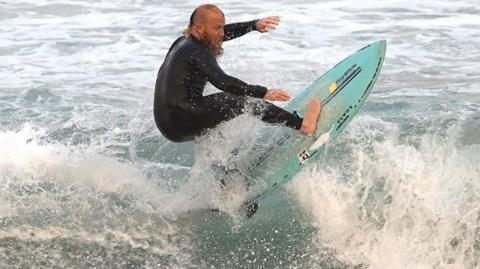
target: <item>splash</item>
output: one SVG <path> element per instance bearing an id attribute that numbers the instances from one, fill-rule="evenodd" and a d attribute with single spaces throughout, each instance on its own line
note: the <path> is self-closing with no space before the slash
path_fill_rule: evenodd
<path id="1" fill-rule="evenodd" d="M 198 197 L 208 198 L 208 203 L 211 208 L 216 208 L 227 213 L 236 219 L 240 219 L 238 210 L 247 197 L 246 179 L 243 173 L 247 171 L 245 166 L 249 157 L 250 150 L 255 146 L 255 140 L 252 134 L 258 134 L 260 127 L 263 124 L 257 119 L 251 115 L 245 114 L 222 124 L 197 140 L 195 146 L 195 162 L 191 171 L 191 179 L 190 184 L 195 184 L 197 189 L 203 190 Z M 224 183 L 220 182 L 224 179 Z"/>
<path id="2" fill-rule="evenodd" d="M 289 187 L 301 205 L 312 217 L 322 243 L 335 249 L 337 258 L 352 264 L 364 264 L 371 268 L 476 268 L 480 262 L 480 208 L 478 204 L 480 193 L 478 145 L 459 147 L 457 142 L 462 129 L 460 124 L 432 125 L 432 129 L 418 135 L 409 135 L 408 139 L 402 136 L 397 125 L 367 117 L 357 120 L 341 140 L 331 147 L 342 150 L 327 149 L 323 159 L 319 161 L 317 171 L 307 171 L 298 176 Z"/>
<path id="3" fill-rule="evenodd" d="M 100 259 L 91 265 L 108 263 L 104 256 L 104 251 L 115 255 L 120 249 L 128 253 L 122 259 L 135 259 L 135 255 L 145 255 L 141 253 L 135 253 L 135 249 L 142 249 L 151 256 L 150 261 L 156 261 L 160 264 L 169 263 L 180 265 L 189 263 L 191 250 L 188 230 L 181 230 L 172 220 L 179 213 L 169 206 L 168 199 L 177 197 L 167 193 L 131 164 L 121 162 L 112 158 L 79 151 L 74 148 L 45 142 L 45 131 L 28 125 L 18 132 L 0 132 L 0 146 L 2 153 L 0 157 L 0 228 L 0 247 L 8 249 L 17 248 L 22 249 L 14 257 L 21 257 L 31 252 L 43 257 L 42 248 L 37 245 L 48 245 L 50 255 L 64 255 L 63 248 L 87 248 L 91 252 L 89 257 Z M 85 253 L 80 251 L 77 258 L 73 251 L 68 259 L 60 259 L 59 263 L 69 268 L 68 262 L 81 263 L 82 257 Z M 0 254 L 0 259 L 8 260 L 8 252 Z M 46 260 L 50 262 L 55 261 L 46 256 Z M 24 266 L 34 266 L 28 263 Z"/>

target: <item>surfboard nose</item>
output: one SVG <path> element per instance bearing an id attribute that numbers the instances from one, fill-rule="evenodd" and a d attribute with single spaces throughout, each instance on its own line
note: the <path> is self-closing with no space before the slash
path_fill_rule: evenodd
<path id="1" fill-rule="evenodd" d="M 387 41 L 385 40 L 381 40 L 377 41 L 371 44 L 374 46 L 377 46 L 384 49 L 386 48 Z"/>
<path id="2" fill-rule="evenodd" d="M 385 55 L 386 47 L 387 40 L 380 40 L 375 42 L 374 42 L 364 47 L 357 51 L 361 51 L 367 49 L 373 51 L 377 50 L 380 51 L 380 55 Z"/>
<path id="3" fill-rule="evenodd" d="M 385 40 L 380 40 L 371 44 L 373 45 L 371 46 L 377 47 L 380 52 L 381 52 L 380 55 L 384 55 L 381 57 L 384 57 L 386 51 L 386 47 L 387 41 Z"/>

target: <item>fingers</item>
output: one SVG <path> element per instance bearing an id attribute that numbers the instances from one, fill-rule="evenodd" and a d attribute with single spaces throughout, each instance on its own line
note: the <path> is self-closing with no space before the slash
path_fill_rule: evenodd
<path id="1" fill-rule="evenodd" d="M 264 98 L 265 99 L 271 101 L 286 101 L 290 100 L 290 97 L 288 93 L 282 90 L 269 90 Z"/>
<path id="2" fill-rule="evenodd" d="M 278 25 L 280 21 L 280 17 L 278 16 L 271 16 L 269 17 L 265 17 L 264 20 L 269 23 L 273 24 Z"/>
<path id="3" fill-rule="evenodd" d="M 279 17 L 275 16 L 273 17 L 268 17 L 264 19 L 264 23 L 269 26 L 273 27 L 278 26 L 280 21 Z"/>
<path id="4" fill-rule="evenodd" d="M 278 26 L 280 21 L 280 17 L 278 16 L 269 16 L 271 17 L 266 17 L 258 21 L 258 30 L 263 33 L 263 32 L 267 32 L 270 30 L 274 30 Z"/>
<path id="5" fill-rule="evenodd" d="M 286 101 L 290 100 L 290 96 L 286 92 L 279 90 L 277 94 L 277 101 Z"/>

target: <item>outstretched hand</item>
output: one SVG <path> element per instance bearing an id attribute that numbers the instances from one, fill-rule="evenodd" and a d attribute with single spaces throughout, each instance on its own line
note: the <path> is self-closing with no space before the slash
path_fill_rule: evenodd
<path id="1" fill-rule="evenodd" d="M 264 33 L 274 29 L 278 26 L 280 21 L 280 17 L 278 16 L 270 16 L 258 20 L 256 23 L 256 30 L 262 33 Z"/>
<path id="2" fill-rule="evenodd" d="M 286 101 L 290 100 L 290 97 L 288 93 L 283 90 L 277 89 L 269 89 L 263 98 L 263 99 L 271 101 Z"/>

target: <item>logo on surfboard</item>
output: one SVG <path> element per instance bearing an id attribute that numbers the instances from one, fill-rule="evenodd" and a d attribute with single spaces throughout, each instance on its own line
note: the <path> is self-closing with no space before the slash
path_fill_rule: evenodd
<path id="1" fill-rule="evenodd" d="M 301 164 L 303 164 L 310 158 L 310 154 L 309 153 L 307 150 L 308 149 L 304 149 L 298 154 L 297 155 L 297 156 Z"/>

